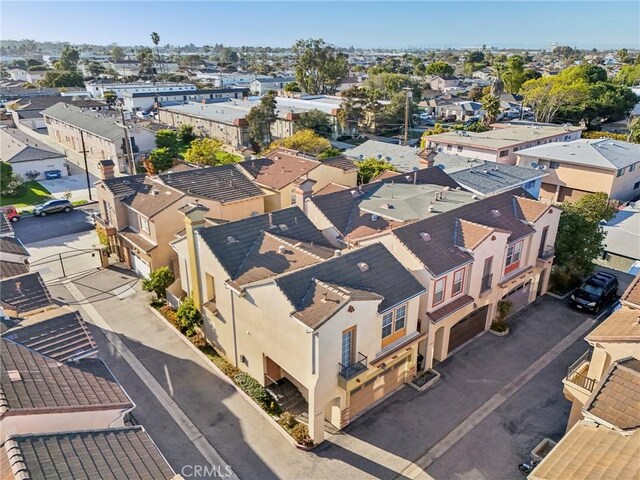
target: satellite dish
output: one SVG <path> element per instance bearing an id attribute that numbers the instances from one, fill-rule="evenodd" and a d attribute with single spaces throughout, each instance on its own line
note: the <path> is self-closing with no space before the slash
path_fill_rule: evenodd
<path id="1" fill-rule="evenodd" d="M 539 165 L 535 162 L 532 162 L 531 165 L 532 168 L 537 169 Z"/>
<path id="2" fill-rule="evenodd" d="M 441 164 L 437 164 L 436 167 L 442 170 L 445 170 L 446 166 L 445 168 L 445 165 Z"/>
<path id="3" fill-rule="evenodd" d="M 360 154 L 359 157 L 360 160 L 363 160 L 364 158 L 364 154 Z"/>
<path id="4" fill-rule="evenodd" d="M 377 157 L 378 160 L 380 160 L 384 157 L 380 154 L 378 154 Z"/>
<path id="5" fill-rule="evenodd" d="M 539 168 L 541 169 L 539 170 L 546 170 L 547 167 L 543 165 L 542 164 Z"/>

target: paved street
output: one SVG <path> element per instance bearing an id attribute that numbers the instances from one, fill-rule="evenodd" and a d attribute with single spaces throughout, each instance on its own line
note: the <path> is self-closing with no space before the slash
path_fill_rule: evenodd
<path id="1" fill-rule="evenodd" d="M 94 225 L 90 222 L 87 210 L 95 209 L 96 205 L 77 206 L 72 212 L 54 214 L 43 217 L 23 216 L 18 223 L 13 224 L 16 236 L 26 245 L 47 240 L 52 240 L 58 237 L 66 237 L 95 229 Z"/>

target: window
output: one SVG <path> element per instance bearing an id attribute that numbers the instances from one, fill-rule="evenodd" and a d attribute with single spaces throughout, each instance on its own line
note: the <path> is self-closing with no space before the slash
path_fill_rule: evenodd
<path id="1" fill-rule="evenodd" d="M 406 319 L 407 305 L 405 304 L 383 314 L 382 325 L 382 348 L 389 344 L 405 335 L 406 331 Z"/>
<path id="2" fill-rule="evenodd" d="M 353 362 L 354 358 L 355 336 L 355 331 L 356 327 L 355 326 L 343 331 L 342 336 L 341 362 L 343 366 L 350 366 Z"/>
<path id="3" fill-rule="evenodd" d="M 640 182 L 636 182 L 633 187 L 634 190 L 640 188 Z"/>
<path id="4" fill-rule="evenodd" d="M 465 270 L 463 267 L 462 269 L 456 271 L 454 274 L 452 289 L 452 297 L 457 295 L 461 293 L 463 289 L 464 278 Z"/>
<path id="5" fill-rule="evenodd" d="M 629 172 L 631 172 L 635 170 L 636 166 L 635 162 L 634 164 L 630 165 L 629 168 Z"/>
<path id="6" fill-rule="evenodd" d="M 623 176 L 625 172 L 625 168 L 624 168 L 617 170 L 617 177 Z"/>
<path id="7" fill-rule="evenodd" d="M 483 268 L 483 274 L 481 287 L 481 291 L 483 292 L 491 288 L 492 280 L 492 267 L 493 257 L 490 257 L 485 260 Z"/>
<path id="8" fill-rule="evenodd" d="M 452 145 L 447 145 L 446 150 L 448 151 L 452 150 Z"/>
<path id="9" fill-rule="evenodd" d="M 535 181 L 530 181 L 525 183 L 524 188 L 527 189 L 533 188 L 535 184 Z"/>
<path id="10" fill-rule="evenodd" d="M 549 168 L 552 169 L 558 169 L 559 167 L 559 162 L 551 161 L 549 163 Z"/>
<path id="11" fill-rule="evenodd" d="M 146 218 L 140 217 L 139 216 L 140 222 L 140 226 L 141 230 L 148 234 L 149 232 L 150 234 L 149 224 L 148 220 Z"/>
<path id="12" fill-rule="evenodd" d="M 433 302 L 433 306 L 436 306 L 444 301 L 444 292 L 446 284 L 446 278 L 442 278 L 435 281 L 434 287 Z"/>
<path id="13" fill-rule="evenodd" d="M 463 151 L 463 147 L 461 146 L 457 146 L 457 152 L 461 152 Z"/>
<path id="14" fill-rule="evenodd" d="M 505 266 L 505 274 L 515 270 L 518 268 L 521 256 L 523 241 L 521 241 L 516 243 L 509 246 L 507 252 Z"/>
<path id="15" fill-rule="evenodd" d="M 109 225 L 111 224 L 111 219 L 110 206 L 108 202 L 104 201 L 103 202 L 103 207 L 105 214 L 105 219 L 104 217 L 105 222 Z"/>
<path id="16" fill-rule="evenodd" d="M 502 150 L 504 151 L 500 151 L 499 156 L 500 157 L 504 157 L 508 155 L 509 154 L 509 150 Z"/>

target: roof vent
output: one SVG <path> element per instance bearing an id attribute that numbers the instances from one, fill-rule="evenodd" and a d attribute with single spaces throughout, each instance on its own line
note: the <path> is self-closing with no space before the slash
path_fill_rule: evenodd
<path id="1" fill-rule="evenodd" d="M 128 185 L 130 184 L 130 181 L 126 179 L 125 178 L 122 182 L 123 184 Z"/>
<path id="2" fill-rule="evenodd" d="M 280 245 L 278 248 L 278 253 L 282 255 L 284 255 L 286 252 L 287 251 L 285 246 L 284 245 Z"/>
<path id="3" fill-rule="evenodd" d="M 363 272 L 367 272 L 369 269 L 369 267 L 367 263 L 363 262 L 359 262 L 357 265 L 360 271 Z"/>
<path id="4" fill-rule="evenodd" d="M 371 215 L 371 220 L 372 222 L 376 222 L 378 219 L 379 218 L 378 215 L 374 214 Z"/>
<path id="5" fill-rule="evenodd" d="M 472 199 L 474 200 L 478 200 L 479 198 L 479 196 L 474 194 L 473 196 L 472 194 Z"/>
<path id="6" fill-rule="evenodd" d="M 336 249 L 334 252 L 334 256 L 341 256 L 342 253 L 341 250 Z"/>
<path id="7" fill-rule="evenodd" d="M 227 237 L 227 243 L 229 244 L 238 243 L 238 240 L 234 237 L 230 235 L 228 236 Z"/>
<path id="8" fill-rule="evenodd" d="M 420 232 L 419 234 L 421 238 L 425 241 L 430 241 L 431 239 L 431 237 L 429 233 L 424 232 Z"/>
<path id="9" fill-rule="evenodd" d="M 279 224 L 278 226 L 281 231 L 284 232 L 288 231 L 289 229 L 289 227 L 285 224 Z"/>
<path id="10" fill-rule="evenodd" d="M 394 208 L 392 204 L 386 203 L 383 204 L 379 206 L 382 208 L 388 210 L 390 210 Z"/>
<path id="11" fill-rule="evenodd" d="M 9 370 L 8 369 L 7 374 L 11 382 L 17 382 L 22 381 L 21 373 L 17 370 Z"/>
<path id="12" fill-rule="evenodd" d="M 499 217 L 501 216 L 501 212 L 497 209 L 493 209 L 492 208 L 491 213 L 494 217 Z"/>
<path id="13" fill-rule="evenodd" d="M 350 192 L 353 197 L 357 196 L 358 192 L 355 190 L 351 190 Z"/>
<path id="14" fill-rule="evenodd" d="M 433 213 L 435 208 L 433 205 L 429 205 L 428 210 L 429 213 Z"/>
<path id="15" fill-rule="evenodd" d="M 156 196 L 160 194 L 159 190 L 155 189 L 154 189 L 151 191 L 151 195 Z"/>

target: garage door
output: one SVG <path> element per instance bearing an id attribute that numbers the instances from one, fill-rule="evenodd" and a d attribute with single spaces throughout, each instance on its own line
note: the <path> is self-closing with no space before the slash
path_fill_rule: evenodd
<path id="1" fill-rule="evenodd" d="M 130 252 L 131 258 L 131 266 L 134 271 L 139 275 L 143 277 L 148 278 L 151 272 L 150 264 L 139 257 L 132 251 Z"/>
<path id="2" fill-rule="evenodd" d="M 351 392 L 350 397 L 350 414 L 351 418 L 368 407 L 374 402 L 382 398 L 393 391 L 405 382 L 407 363 L 406 360 L 397 363 L 381 374 L 374 378 L 370 379 L 361 386 Z"/>
<path id="3" fill-rule="evenodd" d="M 528 304 L 528 300 L 531 287 L 531 279 L 527 282 L 522 284 L 509 292 L 503 299 L 511 302 L 512 304 L 511 312 L 515 312 Z"/>
<path id="4" fill-rule="evenodd" d="M 453 326 L 450 331 L 448 352 L 451 352 L 458 347 L 471 339 L 480 333 L 485 330 L 486 321 L 488 310 L 488 306 L 484 306 L 464 318 Z"/>

